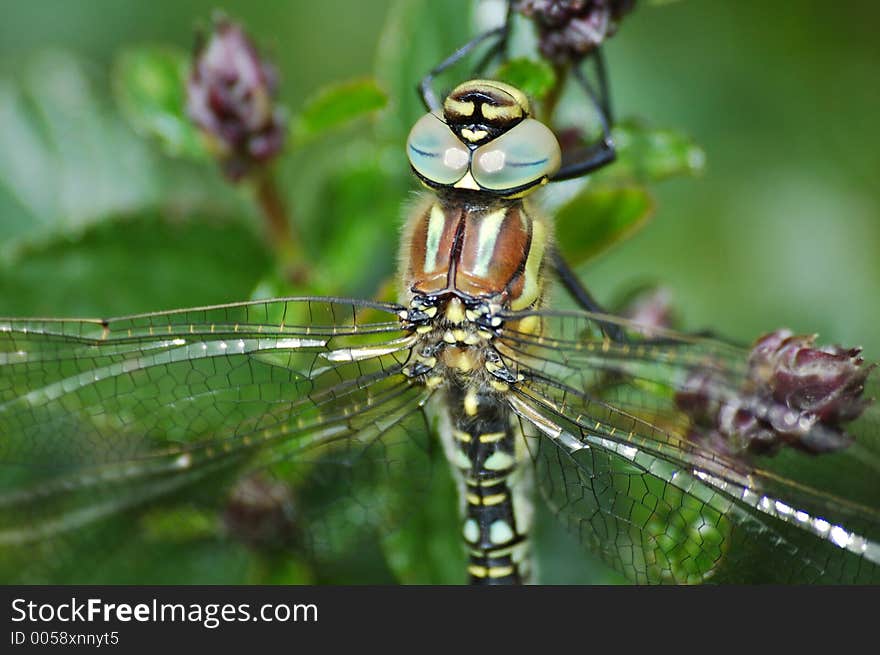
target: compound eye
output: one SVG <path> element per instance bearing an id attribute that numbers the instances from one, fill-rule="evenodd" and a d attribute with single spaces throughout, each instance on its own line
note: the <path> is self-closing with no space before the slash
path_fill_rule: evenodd
<path id="1" fill-rule="evenodd" d="M 416 122 L 409 135 L 407 143 L 407 154 L 412 167 L 423 177 L 429 181 L 441 185 L 451 185 L 463 177 L 467 171 L 470 161 L 470 151 L 438 116 L 429 112 Z"/>
<path id="2" fill-rule="evenodd" d="M 505 133 L 488 143 L 476 149 L 473 155 L 472 174 L 477 183 L 483 188 L 498 191 L 525 186 L 550 176 L 559 169 L 561 161 L 561 150 L 558 142 L 552 131 L 538 120 L 527 118 Z"/>

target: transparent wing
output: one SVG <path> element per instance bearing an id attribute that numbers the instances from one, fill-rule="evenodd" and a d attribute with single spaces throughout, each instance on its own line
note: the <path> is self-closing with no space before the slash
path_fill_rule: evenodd
<path id="1" fill-rule="evenodd" d="M 734 396 L 742 386 L 749 351 L 719 341 L 655 330 L 640 338 L 633 325 L 618 321 L 631 334 L 628 343 L 615 343 L 601 337 L 596 316 L 580 313 L 542 313 L 543 337 L 503 327 L 496 346 L 509 366 L 525 377 L 513 390 L 511 405 L 527 429 L 541 494 L 574 534 L 618 570 L 637 582 L 877 582 L 880 578 L 880 436 L 875 406 L 847 429 L 856 437 L 853 444 L 833 454 L 811 455 L 789 448 L 773 456 L 741 456 L 716 445 L 676 404 L 676 396 L 696 374 L 710 372 L 714 383 L 710 392 L 718 401 Z M 870 382 L 868 396 L 877 391 L 876 380 Z M 509 326 L 526 315 L 507 317 Z"/>
<path id="2" fill-rule="evenodd" d="M 292 500 L 313 550 L 323 551 L 359 525 L 380 523 L 375 514 L 396 511 L 373 483 L 378 476 L 421 479 L 409 450 L 426 448 L 427 431 L 421 410 L 426 400 L 425 391 L 399 372 L 409 356 L 410 336 L 400 329 L 396 306 L 337 299 L 293 298 L 134 316 L 110 320 L 0 320 L 0 546 L 4 554 L 4 575 L 20 579 L 19 570 L 38 567 L 50 577 L 65 534 L 112 515 L 129 514 L 158 499 L 204 494 L 214 482 L 222 488 L 248 471 L 268 468 L 297 491 Z M 92 559 L 110 552 L 111 545 L 102 542 Z"/>

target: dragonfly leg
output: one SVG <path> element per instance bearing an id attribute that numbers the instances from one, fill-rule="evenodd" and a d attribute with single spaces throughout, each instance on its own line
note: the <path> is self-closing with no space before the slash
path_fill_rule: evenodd
<path id="1" fill-rule="evenodd" d="M 571 297 L 586 311 L 599 314 L 609 314 L 585 287 L 558 250 L 554 248 L 551 253 L 551 259 L 553 267 L 559 279 Z M 613 341 L 622 343 L 628 341 L 621 326 L 615 324 L 597 321 L 603 334 Z"/>
<path id="2" fill-rule="evenodd" d="M 480 75 L 493 59 L 500 54 L 506 54 L 508 39 L 512 23 L 513 9 L 513 1 L 510 0 L 504 25 L 481 33 L 459 48 L 426 74 L 419 83 L 418 92 L 426 108 L 430 111 L 440 110 L 440 103 L 432 86 L 434 78 L 447 70 L 456 64 L 480 45 L 490 39 L 496 38 L 497 40 L 479 62 L 474 70 Z"/>
<path id="3" fill-rule="evenodd" d="M 502 61 L 507 58 L 509 39 L 514 13 L 514 6 L 515 0 L 508 0 L 507 5 L 507 11 L 504 24 L 501 28 L 502 32 L 497 42 L 487 51 L 474 68 L 472 75 L 474 77 L 482 77 L 490 63 L 499 55 Z"/>
<path id="4" fill-rule="evenodd" d="M 609 88 L 604 60 L 601 54 L 601 49 L 597 48 L 591 55 L 595 66 L 599 89 L 598 93 L 594 90 L 593 86 L 580 66 L 574 66 L 571 71 L 577 83 L 584 91 L 598 116 L 602 133 L 601 139 L 591 147 L 587 149 L 583 157 L 578 161 L 564 165 L 550 180 L 554 182 L 577 178 L 595 171 L 614 161 L 616 157 L 616 152 L 611 133 L 612 118 Z"/>
<path id="5" fill-rule="evenodd" d="M 614 125 L 614 118 L 611 103 L 610 87 L 607 74 L 607 66 L 600 46 L 591 55 L 595 70 L 599 88 L 598 96 L 597 100 L 604 114 L 604 118 L 608 126 Z"/>

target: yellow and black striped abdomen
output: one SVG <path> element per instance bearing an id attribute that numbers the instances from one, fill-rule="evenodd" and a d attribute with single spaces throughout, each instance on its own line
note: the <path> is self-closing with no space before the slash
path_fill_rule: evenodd
<path id="1" fill-rule="evenodd" d="M 469 555 L 468 573 L 472 584 L 520 584 L 528 579 L 527 542 L 532 510 L 523 481 L 516 479 L 519 475 L 516 435 L 512 428 L 509 406 L 490 391 L 482 392 L 477 388 L 452 383 L 446 391 L 452 436 L 446 450 L 457 470 L 464 494 L 464 510 L 462 533 Z"/>

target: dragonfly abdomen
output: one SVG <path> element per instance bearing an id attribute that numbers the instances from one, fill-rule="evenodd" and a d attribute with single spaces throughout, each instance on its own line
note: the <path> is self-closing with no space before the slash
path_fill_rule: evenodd
<path id="1" fill-rule="evenodd" d="M 472 584 L 521 584 L 528 578 L 527 543 L 531 509 L 520 485 L 516 436 L 512 426 L 509 408 L 495 393 L 459 383 L 452 383 L 447 389 L 451 434 L 447 449 L 452 464 L 457 470 L 462 485 L 464 514 L 462 532 L 469 555 L 468 573 Z"/>

